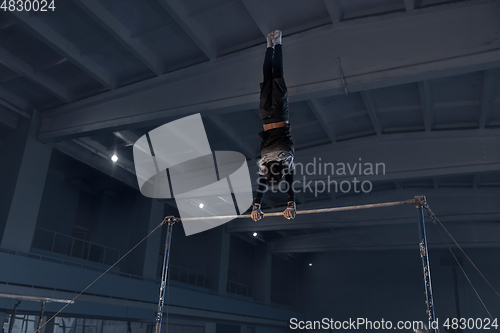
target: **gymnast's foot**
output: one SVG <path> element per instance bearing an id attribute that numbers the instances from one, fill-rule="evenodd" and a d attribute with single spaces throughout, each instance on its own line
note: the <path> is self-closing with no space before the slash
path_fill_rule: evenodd
<path id="1" fill-rule="evenodd" d="M 274 37 L 273 41 L 274 45 L 282 44 L 282 32 L 280 30 L 276 30 L 272 33 L 274 36 Z"/>
<path id="2" fill-rule="evenodd" d="M 272 32 L 267 35 L 267 47 L 270 48 L 274 47 L 273 38 L 274 40 L 274 32 Z"/>

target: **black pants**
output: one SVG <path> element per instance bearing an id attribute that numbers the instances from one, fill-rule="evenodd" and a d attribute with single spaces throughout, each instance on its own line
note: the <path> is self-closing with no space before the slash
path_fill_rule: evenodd
<path id="1" fill-rule="evenodd" d="M 282 45 L 278 44 L 274 48 L 267 48 L 264 61 L 263 68 L 264 82 L 267 81 L 273 80 L 273 78 L 283 78 L 283 70 L 282 49 Z"/>
<path id="2" fill-rule="evenodd" d="M 263 66 L 263 73 L 264 79 L 260 86 L 261 90 L 260 95 L 260 103 L 259 105 L 260 113 L 263 124 L 268 124 L 276 122 L 287 121 L 289 117 L 287 88 L 283 76 L 282 45 L 277 44 L 274 49 L 272 48 L 267 48 Z"/>

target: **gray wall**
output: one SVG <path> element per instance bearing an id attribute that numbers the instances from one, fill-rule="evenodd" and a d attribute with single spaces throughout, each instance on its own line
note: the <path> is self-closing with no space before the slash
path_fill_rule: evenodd
<path id="1" fill-rule="evenodd" d="M 287 260 L 273 255 L 272 262 L 272 278 L 271 289 L 272 293 L 288 297 L 292 301 L 296 301 L 297 286 L 299 269 L 297 261 L 293 259 Z"/>
<path id="2" fill-rule="evenodd" d="M 253 278 L 255 250 L 254 246 L 246 242 L 235 236 L 232 236 L 231 239 L 229 256 L 228 279 L 232 281 L 242 283 L 250 286 L 254 286 Z"/>
<path id="3" fill-rule="evenodd" d="M 303 272 L 300 292 L 306 320 L 319 320 L 325 317 L 343 320 L 360 317 L 375 320 L 385 319 L 394 321 L 403 320 L 426 320 L 422 271 L 418 248 L 413 250 L 335 252 L 311 254 L 304 259 L 300 268 Z M 434 292 L 436 315 L 442 322 L 446 317 L 455 317 L 455 309 L 452 274 L 452 268 L 440 266 L 440 257 L 450 252 L 440 249 L 430 249 L 431 274 Z M 470 257 L 483 272 L 497 290 L 500 289 L 500 249 L 465 249 Z M 469 318 L 485 318 L 487 315 L 462 273 L 457 271 L 462 317 Z M 494 293 L 479 276 L 464 257 L 464 268 L 492 313 L 498 313 L 500 306 Z M 313 266 L 309 267 L 308 262 L 312 262 Z"/>
<path id="4" fill-rule="evenodd" d="M 214 260 L 219 260 L 219 256 L 215 253 L 214 249 L 217 240 L 213 238 L 215 233 L 213 230 L 198 234 L 196 234 L 186 237 L 181 222 L 174 225 L 172 241 L 171 260 L 172 265 L 180 266 L 188 269 L 207 274 L 211 274 L 210 266 L 212 265 Z M 164 249 L 162 245 L 162 251 Z"/>
<path id="5" fill-rule="evenodd" d="M 80 189 L 75 185 L 68 182 L 64 179 L 64 174 L 55 170 L 49 169 L 41 204 L 37 222 L 37 226 L 71 236 L 76 216 L 80 198 Z"/>

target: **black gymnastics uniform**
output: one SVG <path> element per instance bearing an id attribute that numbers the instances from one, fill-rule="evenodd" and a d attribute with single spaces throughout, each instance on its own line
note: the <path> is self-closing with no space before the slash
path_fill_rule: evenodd
<path id="1" fill-rule="evenodd" d="M 264 80 L 260 85 L 260 102 L 259 107 L 261 119 L 264 124 L 270 124 L 284 121 L 288 123 L 289 118 L 288 99 L 288 94 L 286 85 L 283 76 L 282 45 L 276 44 L 274 50 L 271 46 L 267 48 L 263 67 Z M 294 146 L 291 134 L 291 129 L 289 123 L 285 126 L 263 131 L 258 134 L 262 138 L 261 147 L 261 158 L 259 161 L 259 186 L 254 203 L 260 204 L 267 184 L 267 180 L 264 176 L 266 163 L 270 161 L 277 161 L 283 164 L 284 179 L 288 184 L 288 201 L 295 201 L 294 193 L 292 188 L 294 164 L 293 165 L 294 153 Z"/>

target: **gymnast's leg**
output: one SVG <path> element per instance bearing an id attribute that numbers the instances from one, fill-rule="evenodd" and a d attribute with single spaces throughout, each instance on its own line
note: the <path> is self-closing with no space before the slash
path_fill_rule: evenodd
<path id="1" fill-rule="evenodd" d="M 283 78 L 283 63 L 282 48 L 281 39 L 282 35 L 281 31 L 277 30 L 272 33 L 273 35 L 274 33 L 274 41 L 275 45 L 274 50 L 274 56 L 272 62 L 273 77 L 274 79 L 279 78 Z"/>
<path id="2" fill-rule="evenodd" d="M 273 33 L 270 33 L 267 37 L 267 48 L 263 65 L 263 68 L 264 82 L 273 80 L 273 56 L 274 48 L 272 38 L 273 40 Z"/>

